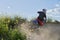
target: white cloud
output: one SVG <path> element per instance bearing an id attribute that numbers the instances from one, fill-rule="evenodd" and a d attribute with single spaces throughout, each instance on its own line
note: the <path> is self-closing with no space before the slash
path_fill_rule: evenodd
<path id="1" fill-rule="evenodd" d="M 47 13 L 52 12 L 52 9 L 51 9 L 47 11 Z"/>
<path id="2" fill-rule="evenodd" d="M 47 16 L 50 17 L 51 17 L 56 20 L 60 21 L 59 17 L 60 19 L 60 6 L 59 8 L 60 5 L 58 4 L 55 5 L 58 6 L 54 8 L 47 11 Z"/>
<path id="3" fill-rule="evenodd" d="M 10 8 L 10 6 L 7 7 Z"/>
<path id="4" fill-rule="evenodd" d="M 58 4 L 56 4 L 56 7 L 59 7 L 60 5 Z"/>

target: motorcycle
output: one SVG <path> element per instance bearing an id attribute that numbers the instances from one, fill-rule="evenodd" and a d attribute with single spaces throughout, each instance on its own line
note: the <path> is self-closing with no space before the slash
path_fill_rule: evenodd
<path id="1" fill-rule="evenodd" d="M 44 21 L 42 21 L 38 18 L 34 20 L 33 20 L 31 24 L 31 29 L 36 29 L 40 27 L 43 27 L 46 22 L 46 18 L 44 18 Z"/>

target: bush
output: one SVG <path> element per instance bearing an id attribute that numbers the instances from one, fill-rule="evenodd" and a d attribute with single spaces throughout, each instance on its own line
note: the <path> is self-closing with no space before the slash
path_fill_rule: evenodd
<path id="1" fill-rule="evenodd" d="M 51 17 L 50 19 L 49 17 L 47 20 L 47 23 L 51 23 L 52 21 Z"/>
<path id="2" fill-rule="evenodd" d="M 59 21 L 55 20 L 55 23 L 60 23 Z"/>
<path id="3" fill-rule="evenodd" d="M 26 40 L 26 35 L 20 32 L 19 32 L 15 29 L 16 30 L 5 31 L 1 31 L 0 34 L 0 38 L 1 36 L 0 40 L 2 39 L 5 40 L 19 40 L 17 39 L 22 40 Z"/>
<path id="4" fill-rule="evenodd" d="M 18 21 L 19 17 L 18 19 L 14 18 L 7 17 L 4 17 L 0 18 L 0 40 L 26 40 L 26 35 L 21 32 L 19 32 L 17 28 L 13 29 L 10 27 L 13 27 L 18 24 L 19 20 Z"/>

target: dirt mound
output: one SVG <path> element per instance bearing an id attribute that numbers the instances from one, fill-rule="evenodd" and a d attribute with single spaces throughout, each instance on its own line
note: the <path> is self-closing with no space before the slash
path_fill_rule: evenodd
<path id="1" fill-rule="evenodd" d="M 30 30 L 29 27 L 30 27 L 29 23 L 24 23 L 20 26 L 23 26 L 21 28 L 22 30 L 20 31 L 24 31 L 27 35 L 27 40 L 60 40 L 60 30 L 59 32 L 60 28 L 60 25 L 58 24 L 46 24 L 46 26 L 43 26 L 46 28 L 41 27 L 43 28 L 38 28 L 38 29 L 34 31 L 35 30 Z"/>

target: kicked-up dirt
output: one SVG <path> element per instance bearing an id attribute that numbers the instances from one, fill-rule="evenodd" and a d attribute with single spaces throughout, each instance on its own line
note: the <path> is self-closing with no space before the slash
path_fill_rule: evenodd
<path id="1" fill-rule="evenodd" d="M 29 28 L 30 27 L 29 23 L 24 23 L 21 25 L 21 29 L 23 30 L 20 31 L 24 31 L 26 33 L 27 39 L 28 40 L 60 40 L 60 24 L 49 23 L 44 26 L 39 28 L 35 30 L 32 29 L 31 31 Z"/>

